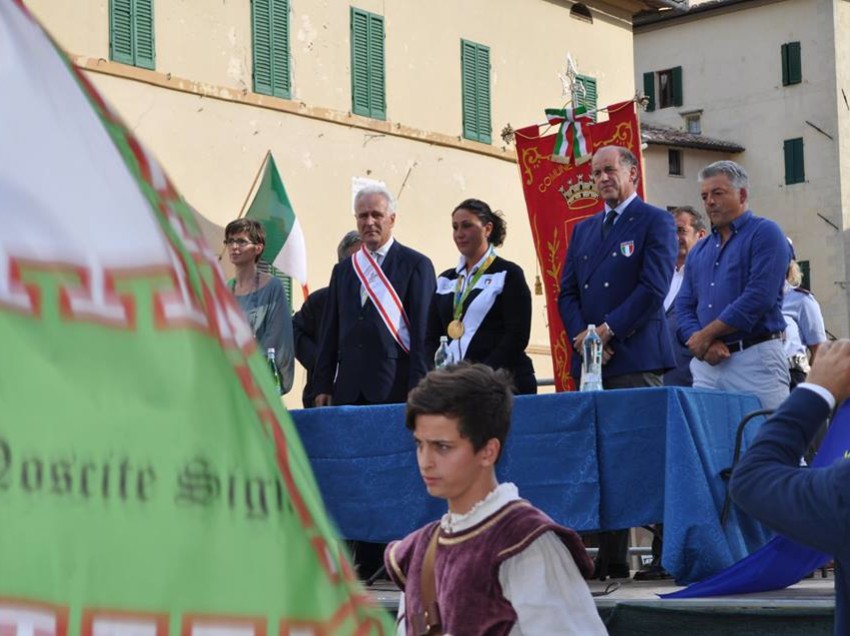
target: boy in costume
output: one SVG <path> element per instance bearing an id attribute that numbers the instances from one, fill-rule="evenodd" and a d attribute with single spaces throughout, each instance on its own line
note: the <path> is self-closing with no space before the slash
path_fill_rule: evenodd
<path id="1" fill-rule="evenodd" d="M 513 399 L 509 376 L 484 365 L 463 363 L 430 372 L 407 397 L 406 424 L 416 442 L 418 466 L 429 494 L 447 500 L 449 511 L 440 519 L 389 545 L 385 553 L 386 571 L 404 593 L 401 600 L 399 634 L 410 636 L 430 634 L 572 634 L 586 636 L 607 634 L 584 579 L 592 575 L 593 564 L 576 532 L 559 525 L 519 496 L 515 484 L 498 482 L 494 471 L 509 430 Z"/>

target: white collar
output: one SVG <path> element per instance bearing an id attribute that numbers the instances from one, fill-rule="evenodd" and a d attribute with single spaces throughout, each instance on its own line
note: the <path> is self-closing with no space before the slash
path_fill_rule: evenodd
<path id="1" fill-rule="evenodd" d="M 483 263 L 491 254 L 495 254 L 495 249 L 491 244 L 488 249 L 482 257 L 473 267 L 470 273 L 471 274 L 475 272 L 480 268 Z M 462 254 L 459 259 L 458 265 L 456 268 L 456 272 L 459 274 L 465 273 L 466 269 L 466 261 Z"/>
<path id="2" fill-rule="evenodd" d="M 637 192 L 635 191 L 615 208 L 610 208 L 606 202 L 605 207 L 605 211 L 606 213 L 612 209 L 616 211 L 618 217 L 622 214 L 625 209 L 637 196 Z"/>
<path id="3" fill-rule="evenodd" d="M 392 246 L 394 242 L 394 239 L 391 235 L 390 238 L 380 247 L 376 250 L 372 251 L 367 249 L 371 254 L 377 254 L 383 258 L 381 259 L 385 258 L 389 250 Z"/>
<path id="4" fill-rule="evenodd" d="M 483 499 L 476 503 L 466 514 L 456 514 L 449 511 L 441 518 L 440 524 L 443 531 L 450 534 L 463 531 L 481 522 L 494 514 L 506 505 L 516 500 L 520 499 L 517 487 L 512 483 L 506 482 L 500 484 Z"/>

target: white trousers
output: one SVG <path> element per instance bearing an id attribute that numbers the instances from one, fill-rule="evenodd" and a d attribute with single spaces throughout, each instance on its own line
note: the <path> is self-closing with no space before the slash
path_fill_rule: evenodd
<path id="1" fill-rule="evenodd" d="M 714 366 L 695 358 L 691 360 L 690 367 L 694 379 L 693 387 L 712 389 L 753 394 L 760 399 L 764 409 L 776 409 L 789 395 L 790 377 L 787 360 L 782 343 L 779 339 L 765 341 L 738 352 L 732 353 L 728 359 Z"/>

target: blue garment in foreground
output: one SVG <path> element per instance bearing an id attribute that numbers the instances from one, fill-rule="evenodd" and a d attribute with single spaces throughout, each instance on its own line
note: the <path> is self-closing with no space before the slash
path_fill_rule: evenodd
<path id="1" fill-rule="evenodd" d="M 675 599 L 751 593 L 780 589 L 796 583 L 807 574 L 824 565 L 831 559 L 830 555 L 802 545 L 783 536 L 778 536 L 764 547 L 719 573 L 684 589 L 661 597 Z M 846 402 L 838 411 L 818 453 L 812 464 L 813 469 L 830 466 L 837 460 L 844 458 L 845 451 L 850 445 L 850 402 Z M 800 397 L 794 392 L 789 400 Z M 836 624 L 839 618 L 837 607 Z"/>

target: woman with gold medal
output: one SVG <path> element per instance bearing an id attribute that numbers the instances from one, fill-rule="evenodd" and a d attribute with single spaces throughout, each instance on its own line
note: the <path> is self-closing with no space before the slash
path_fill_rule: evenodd
<path id="1" fill-rule="evenodd" d="M 525 353 L 530 334 L 531 318 L 531 295 L 522 270 L 519 266 L 496 255 L 495 248 L 503 244 L 506 234 L 506 223 L 501 213 L 492 211 L 488 203 L 475 199 L 466 199 L 452 211 L 453 238 L 460 254 L 457 267 L 444 271 L 438 278 L 436 291 L 431 303 L 426 338 L 432 357 L 436 350 L 441 336 L 448 336 L 450 360 L 455 361 L 466 360 L 508 370 L 513 374 L 515 386 L 519 394 L 537 393 L 537 385 L 531 360 Z"/>

